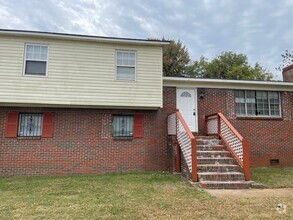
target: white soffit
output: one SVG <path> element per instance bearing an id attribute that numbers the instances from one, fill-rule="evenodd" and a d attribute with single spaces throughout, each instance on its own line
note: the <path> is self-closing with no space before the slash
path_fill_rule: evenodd
<path id="1" fill-rule="evenodd" d="M 233 80 L 211 79 L 188 78 L 180 77 L 163 77 L 163 86 L 170 87 L 190 87 L 207 88 L 238 89 L 257 90 L 261 90 L 284 91 L 292 91 L 293 93 L 293 82 L 288 82 L 266 81 L 260 81 L 238 80 Z"/>

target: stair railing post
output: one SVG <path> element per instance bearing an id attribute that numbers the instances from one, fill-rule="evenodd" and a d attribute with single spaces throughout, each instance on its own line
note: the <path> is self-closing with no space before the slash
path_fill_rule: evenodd
<path id="1" fill-rule="evenodd" d="M 247 181 L 250 181 L 250 168 L 249 151 L 249 147 L 248 140 L 244 138 L 243 138 L 242 142 L 243 150 L 243 169 L 245 177 L 246 182 Z"/>
<path id="2" fill-rule="evenodd" d="M 204 121 L 205 119 L 205 123 L 206 135 L 208 135 L 208 117 L 206 115 Z"/>
<path id="3" fill-rule="evenodd" d="M 217 122 L 218 128 L 217 126 L 218 136 L 220 140 L 221 130 L 221 121 L 220 116 L 221 115 L 217 114 Z"/>
<path id="4" fill-rule="evenodd" d="M 181 172 L 181 152 L 179 144 L 177 140 L 176 141 L 176 172 L 179 173 Z"/>
<path id="5" fill-rule="evenodd" d="M 195 138 L 192 138 L 191 141 L 191 149 L 192 165 L 192 182 L 196 182 L 198 181 L 197 172 L 197 162 L 196 147 L 196 142 Z"/>
<path id="6" fill-rule="evenodd" d="M 178 133 L 179 125 L 178 120 L 179 120 L 177 115 L 178 109 L 176 109 L 175 117 L 176 127 L 176 167 L 175 165 L 176 172 L 179 172 L 177 173 L 181 172 L 181 153 L 180 146 L 178 140 Z"/>

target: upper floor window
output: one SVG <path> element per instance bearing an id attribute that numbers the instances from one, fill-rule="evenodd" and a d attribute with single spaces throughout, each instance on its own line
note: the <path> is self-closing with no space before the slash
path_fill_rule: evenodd
<path id="1" fill-rule="evenodd" d="M 30 44 L 26 44 L 25 51 L 25 62 L 24 75 L 41 76 L 46 76 L 47 74 L 48 53 L 48 46 L 46 45 Z"/>
<path id="2" fill-rule="evenodd" d="M 281 116 L 281 111 L 280 96 L 279 92 L 267 91 L 252 91 L 236 90 L 235 93 L 236 110 L 236 114 L 239 116 L 269 116 L 276 117 Z"/>
<path id="3" fill-rule="evenodd" d="M 122 80 L 135 81 L 136 76 L 136 52 L 132 51 L 116 51 L 116 79 L 118 80 Z"/>

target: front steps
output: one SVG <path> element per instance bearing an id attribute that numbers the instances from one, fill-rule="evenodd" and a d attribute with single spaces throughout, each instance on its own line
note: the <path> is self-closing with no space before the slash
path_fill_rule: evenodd
<path id="1" fill-rule="evenodd" d="M 251 187 L 251 182 L 245 180 L 245 178 L 242 169 L 238 164 L 235 158 L 231 154 L 223 143 L 217 137 L 203 136 L 196 137 L 197 151 L 197 159 L 198 177 L 200 186 L 204 188 L 213 189 L 243 189 Z"/>

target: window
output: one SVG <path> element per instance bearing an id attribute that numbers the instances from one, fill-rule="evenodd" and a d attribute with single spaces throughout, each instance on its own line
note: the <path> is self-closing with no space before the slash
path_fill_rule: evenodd
<path id="1" fill-rule="evenodd" d="M 48 51 L 48 46 L 44 45 L 30 44 L 26 44 L 25 53 L 25 66 L 24 75 L 41 76 L 46 76 L 47 74 Z"/>
<path id="2" fill-rule="evenodd" d="M 53 138 L 54 128 L 54 113 L 50 112 L 38 113 L 27 113 L 11 112 L 7 112 L 6 117 L 6 133 L 5 137 L 7 138 L 28 137 L 36 137 L 49 138 Z"/>
<path id="3" fill-rule="evenodd" d="M 18 136 L 21 137 L 32 137 L 41 136 L 42 134 L 42 121 L 43 119 L 42 114 L 38 113 L 29 114 L 27 113 L 20 113 L 19 116 L 19 123 Z"/>
<path id="4" fill-rule="evenodd" d="M 280 97 L 279 92 L 263 91 L 252 91 L 236 90 L 235 93 L 236 110 L 236 114 L 239 116 L 273 116 L 271 117 L 278 116 L 276 117 L 281 116 L 281 114 L 280 107 L 281 109 L 280 101 Z"/>
<path id="5" fill-rule="evenodd" d="M 133 131 L 134 117 L 129 115 L 114 115 L 113 118 L 113 124 L 112 122 L 113 130 L 113 136 L 116 137 L 132 137 L 133 135 Z"/>
<path id="6" fill-rule="evenodd" d="M 124 80 L 135 81 L 136 69 L 136 52 L 132 51 L 116 51 L 116 71 L 117 71 L 116 75 L 116 79 L 119 80 Z"/>
<path id="7" fill-rule="evenodd" d="M 179 96 L 182 97 L 191 97 L 191 94 L 190 93 L 185 91 L 186 92 L 184 92 Z"/>

